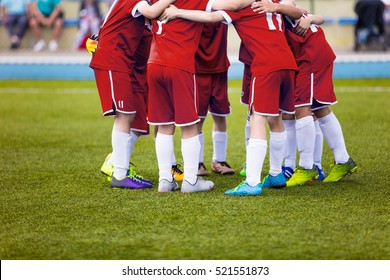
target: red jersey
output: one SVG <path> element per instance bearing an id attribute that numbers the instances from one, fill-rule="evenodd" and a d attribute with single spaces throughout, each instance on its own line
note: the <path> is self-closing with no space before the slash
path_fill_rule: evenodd
<path id="1" fill-rule="evenodd" d="M 98 46 L 96 51 L 91 60 L 90 67 L 100 69 L 110 70 L 122 72 L 132 72 L 134 61 L 135 63 L 135 54 L 141 40 L 144 31 L 145 19 L 140 13 L 137 13 L 137 5 L 145 0 L 116 0 L 111 7 L 110 11 L 108 12 L 99 32 Z"/>
<path id="2" fill-rule="evenodd" d="M 332 49 L 326 40 L 324 32 L 321 28 L 313 24 L 310 27 L 306 34 L 302 37 L 294 33 L 298 22 L 285 17 L 286 27 L 286 36 L 297 63 L 300 72 L 315 72 L 333 63 L 336 57 Z"/>
<path id="3" fill-rule="evenodd" d="M 239 61 L 245 64 L 246 65 L 251 65 L 253 59 L 251 55 L 243 43 L 241 41 L 239 49 L 239 58 L 238 56 Z"/>
<path id="4" fill-rule="evenodd" d="M 284 32 L 284 24 L 281 14 L 275 13 L 261 13 L 263 14 L 254 13 L 250 6 L 235 12 L 226 11 L 222 13 L 227 23 L 233 23 L 234 26 L 239 36 L 253 59 L 251 66 L 251 71 L 254 76 L 256 76 L 279 70 L 286 69 L 297 70 L 297 68 L 294 57 L 288 45 Z M 277 3 L 280 1 L 274 0 L 272 1 Z"/>
<path id="5" fill-rule="evenodd" d="M 191 21 L 180 19 L 175 19 L 165 24 L 157 20 L 153 20 L 152 23 L 153 39 L 148 63 L 172 67 L 187 71 L 191 73 L 195 73 L 195 52 L 197 51 L 202 30 L 203 24 Z M 177 0 L 174 4 L 177 8 L 195 10 L 206 10 L 208 0 Z M 152 0 L 153 4 L 159 0 Z"/>
<path id="6" fill-rule="evenodd" d="M 201 73 L 205 74 L 212 73 L 219 73 L 226 72 L 230 65 L 227 54 L 227 25 L 222 23 L 208 23 L 204 24 L 200 41 L 198 49 L 195 55 L 195 65 L 196 73 Z"/>

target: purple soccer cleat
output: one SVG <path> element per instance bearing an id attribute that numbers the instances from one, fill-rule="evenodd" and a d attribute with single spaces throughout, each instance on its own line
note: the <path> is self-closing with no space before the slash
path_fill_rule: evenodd
<path id="1" fill-rule="evenodd" d="M 149 183 L 146 183 L 134 177 L 126 177 L 120 180 L 116 179 L 113 175 L 110 182 L 111 189 L 112 188 L 116 187 L 115 188 L 134 189 L 139 189 L 150 188 L 153 186 Z"/>

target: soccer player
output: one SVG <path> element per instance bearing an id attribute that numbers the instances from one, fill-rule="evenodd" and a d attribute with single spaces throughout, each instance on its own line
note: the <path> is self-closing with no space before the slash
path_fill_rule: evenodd
<path id="1" fill-rule="evenodd" d="M 152 39 L 151 27 L 147 20 L 144 30 L 141 42 L 136 51 L 133 74 L 134 80 L 132 84 L 133 91 L 143 98 L 144 102 L 139 104 L 139 107 L 130 131 L 131 136 L 130 147 L 130 154 L 132 153 L 135 144 L 138 140 L 140 136 L 145 136 L 149 135 L 149 126 L 146 119 L 147 109 L 147 96 L 148 92 L 146 73 L 146 64 L 149 57 L 151 41 Z M 111 180 L 114 169 L 114 165 L 112 159 L 112 153 L 109 153 L 100 169 L 103 174 L 107 176 L 109 181 Z M 130 162 L 129 171 L 129 177 L 141 182 L 146 185 L 152 185 L 151 181 L 144 178 L 135 171 L 134 165 Z M 87 49 L 91 42 L 89 39 L 87 43 Z M 97 41 L 94 41 L 96 49 Z"/>
<path id="2" fill-rule="evenodd" d="M 251 67 L 252 77 L 251 81 L 250 108 L 250 124 L 251 128 L 250 137 L 247 149 L 246 165 L 246 180 L 234 188 L 224 193 L 228 195 L 260 195 L 262 191 L 261 174 L 262 167 L 267 150 L 266 129 L 267 121 L 271 130 L 271 171 L 278 178 L 285 180 L 281 170 L 281 166 L 283 161 L 286 136 L 281 118 L 280 112 L 294 113 L 293 100 L 293 94 L 294 75 L 297 68 L 294 58 L 289 48 L 284 34 L 282 16 L 278 13 L 254 13 L 250 7 L 233 12 L 224 10 L 210 13 L 205 13 L 198 11 L 177 10 L 173 6 L 165 10 L 162 18 L 173 18 L 177 17 L 204 22 L 216 22 L 223 21 L 233 24 L 243 43 L 253 57 Z M 301 10 L 295 7 L 284 5 L 279 5 L 277 12 L 286 13 L 296 18 L 300 18 L 302 14 Z M 227 8 L 226 1 L 215 0 L 211 2 L 212 9 L 222 9 Z M 172 11 L 170 16 L 168 10 Z"/>
<path id="3" fill-rule="evenodd" d="M 314 156 L 316 133 L 315 125 L 312 113 L 316 116 L 325 138 L 335 157 L 335 164 L 329 174 L 323 181 L 326 182 L 334 182 L 338 181 L 348 174 L 355 172 L 357 168 L 356 164 L 349 155 L 347 151 L 341 127 L 336 117 L 331 111 L 329 107 L 337 102 L 333 87 L 332 75 L 333 69 L 333 64 L 336 56 L 330 46 L 327 42 L 323 30 L 317 24 L 322 24 L 324 19 L 320 16 L 308 15 L 305 13 L 301 19 L 295 20 L 286 17 L 286 36 L 293 52 L 300 72 L 296 73 L 295 97 L 296 119 L 295 125 L 297 145 L 300 156 L 299 161 L 299 165 L 295 170 L 293 175 L 287 183 L 287 186 L 292 186 L 301 185 L 316 178 L 318 171 L 314 163 Z M 274 3 L 259 3 L 253 5 L 263 7 L 253 11 L 266 11 L 273 8 Z M 295 1 L 292 1 L 292 5 L 295 5 Z"/>
<path id="4" fill-rule="evenodd" d="M 175 0 L 162 0 L 152 6 L 145 0 L 116 0 L 107 14 L 99 32 L 97 48 L 91 60 L 90 67 L 93 68 L 104 116 L 114 115 L 115 119 L 112 134 L 112 153 L 111 157 L 114 169 L 110 183 L 111 187 L 134 189 L 148 188 L 153 186 L 130 175 L 129 165 L 132 149 L 132 136 L 130 132 L 137 115 L 145 115 L 145 94 L 137 93 L 136 70 L 135 65 L 138 50 L 144 51 L 142 44 L 145 22 L 144 16 L 148 18 L 154 18 L 160 15 L 165 8 Z"/>
<path id="5" fill-rule="evenodd" d="M 230 65 L 227 55 L 227 25 L 220 23 L 209 23 L 204 24 L 199 46 L 195 56 L 195 61 L 196 79 L 199 101 L 198 113 L 200 120 L 198 127 L 199 135 L 201 146 L 199 157 L 198 176 L 205 176 L 208 174 L 204 162 L 204 142 L 203 125 L 208 112 L 212 115 L 213 123 L 212 139 L 213 143 L 212 171 L 224 175 L 234 174 L 234 171 L 226 161 L 228 136 L 226 118 L 230 113 L 230 105 L 228 97 L 228 81 L 227 72 Z"/>
<path id="6" fill-rule="evenodd" d="M 181 187 L 181 193 L 208 191 L 215 187 L 212 181 L 204 180 L 197 176 L 200 148 L 198 129 L 199 119 L 197 109 L 197 97 L 195 73 L 195 54 L 198 47 L 203 26 L 199 23 L 180 19 L 166 24 L 162 21 L 153 21 L 153 38 L 147 73 L 149 88 L 148 124 L 159 126 L 155 144 L 159 170 L 159 179 L 158 192 L 169 192 L 178 189 L 177 182 L 173 179 L 171 171 L 173 148 L 173 136 L 176 126 L 180 126 L 182 134 L 181 148 L 184 165 L 184 177 Z M 190 1 L 178 0 L 175 4 L 181 8 L 200 10 L 206 10 L 207 1 Z"/>

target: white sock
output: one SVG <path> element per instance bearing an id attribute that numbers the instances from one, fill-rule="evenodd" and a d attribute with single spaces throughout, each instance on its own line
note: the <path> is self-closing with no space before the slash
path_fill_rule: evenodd
<path id="1" fill-rule="evenodd" d="M 195 136 L 190 138 L 184 139 L 181 140 L 181 147 L 184 165 L 184 180 L 188 181 L 191 184 L 195 184 L 195 183 L 197 179 L 199 154 L 200 148 L 199 134 Z"/>
<path id="2" fill-rule="evenodd" d="M 176 161 L 175 152 L 174 154 L 174 149 L 173 149 L 171 157 L 171 164 L 172 166 L 177 164 Z"/>
<path id="3" fill-rule="evenodd" d="M 130 137 L 131 135 L 130 142 L 130 155 L 132 154 L 134 147 L 135 143 L 138 141 L 139 137 L 140 136 L 138 136 L 132 131 L 130 131 Z"/>
<path id="4" fill-rule="evenodd" d="M 270 132 L 270 169 L 269 174 L 273 176 L 276 176 L 282 172 L 282 169 L 281 169 L 283 161 L 285 154 L 286 147 L 287 135 L 286 131 L 282 132 Z"/>
<path id="5" fill-rule="evenodd" d="M 251 186 L 255 186 L 261 182 L 261 174 L 262 168 L 267 151 L 267 141 L 259 139 L 249 139 L 246 154 L 246 182 Z"/>
<path id="6" fill-rule="evenodd" d="M 227 147 L 228 136 L 227 132 L 212 131 L 213 149 L 213 154 L 212 161 L 215 162 L 224 162 L 226 161 L 226 157 Z"/>
<path id="7" fill-rule="evenodd" d="M 132 131 L 130 129 L 130 144 L 129 148 L 130 152 L 130 155 L 132 155 L 132 152 L 134 148 L 134 146 L 137 141 L 139 137 Z M 108 159 L 107 164 L 110 165 L 114 164 L 112 160 L 112 156 Z"/>
<path id="8" fill-rule="evenodd" d="M 336 164 L 341 163 L 345 163 L 349 160 L 349 155 L 347 151 L 342 131 L 341 125 L 336 117 L 332 111 L 331 113 L 324 117 L 318 119 L 321 129 L 330 149 L 333 151 Z"/>
<path id="9" fill-rule="evenodd" d="M 296 125 L 296 120 L 283 120 L 284 128 L 285 126 L 287 140 L 286 141 L 286 152 L 285 156 L 284 165 L 285 167 L 289 167 L 293 169 L 296 167 L 296 155 L 297 147 L 296 132 L 295 123 Z"/>
<path id="10" fill-rule="evenodd" d="M 172 156 L 174 148 L 174 146 L 173 135 L 170 135 L 157 133 L 156 139 L 155 142 L 156 153 L 158 162 L 159 174 L 159 182 L 163 179 L 170 181 L 172 181 L 172 175 L 171 171 L 172 165 Z"/>
<path id="11" fill-rule="evenodd" d="M 203 163 L 204 161 L 204 134 L 202 131 L 199 135 L 200 148 L 199 159 L 199 163 Z"/>
<path id="12" fill-rule="evenodd" d="M 313 155 L 314 163 L 315 165 L 322 169 L 322 162 L 323 144 L 323 136 L 318 120 L 316 120 L 314 121 L 316 132 L 315 142 L 314 153 L 314 157 Z"/>
<path id="13" fill-rule="evenodd" d="M 313 160 L 315 140 L 315 128 L 313 118 L 312 116 L 309 116 L 296 120 L 296 127 L 297 143 L 298 149 L 300 156 L 299 161 L 299 165 L 305 169 L 312 169 L 314 161 Z"/>
<path id="14" fill-rule="evenodd" d="M 131 138 L 130 133 L 121 132 L 114 130 L 112 132 L 112 151 L 111 160 L 114 165 L 114 171 L 113 173 L 116 179 L 122 179 L 126 177 L 129 169 L 129 164 L 131 153 L 130 155 Z"/>
<path id="15" fill-rule="evenodd" d="M 245 142 L 246 146 L 248 146 L 248 142 L 250 138 L 250 120 L 249 122 L 250 117 L 248 115 L 246 122 L 245 129 L 244 133 L 245 131 Z"/>

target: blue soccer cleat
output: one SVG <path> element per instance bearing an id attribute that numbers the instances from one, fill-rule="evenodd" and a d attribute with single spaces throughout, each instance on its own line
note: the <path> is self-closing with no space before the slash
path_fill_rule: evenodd
<path id="1" fill-rule="evenodd" d="M 317 165 L 315 165 L 316 168 L 318 172 L 318 174 L 315 178 L 317 179 L 315 180 L 322 181 L 325 179 L 325 175 L 323 169 L 322 169 Z"/>
<path id="2" fill-rule="evenodd" d="M 269 174 L 264 178 L 262 184 L 262 188 L 271 188 L 280 189 L 286 187 L 286 179 L 283 173 L 279 173 L 277 176 L 273 176 Z"/>
<path id="3" fill-rule="evenodd" d="M 242 181 L 237 187 L 229 190 L 225 192 L 225 195 L 238 196 L 257 196 L 262 194 L 262 190 L 261 183 L 260 183 L 255 186 L 250 186 L 246 181 Z"/>
<path id="4" fill-rule="evenodd" d="M 287 179 L 291 178 L 294 173 L 294 169 L 289 167 L 282 166 L 282 172 L 286 179 Z"/>

